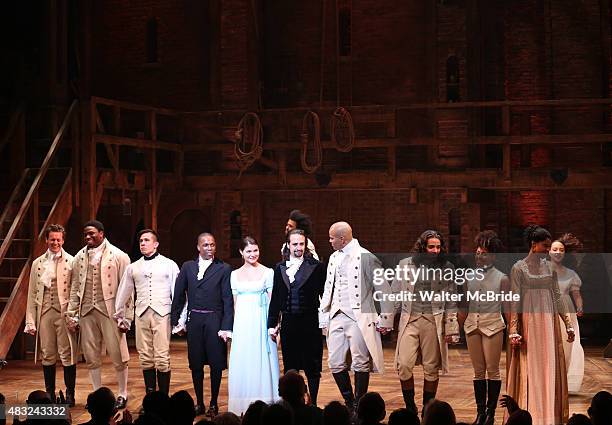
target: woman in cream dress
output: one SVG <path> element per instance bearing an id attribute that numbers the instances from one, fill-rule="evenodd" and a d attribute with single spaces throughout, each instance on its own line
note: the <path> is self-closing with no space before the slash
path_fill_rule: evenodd
<path id="1" fill-rule="evenodd" d="M 561 328 L 565 327 L 567 334 L 567 341 L 571 343 L 574 339 L 574 331 L 571 324 L 571 319 L 561 298 L 556 274 L 552 269 L 552 265 L 546 258 L 551 246 L 551 235 L 547 230 L 539 226 L 529 226 L 525 231 L 525 239 L 530 249 L 528 256 L 517 262 L 512 268 L 510 276 L 511 291 L 520 295 L 520 301 L 512 302 L 508 327 L 510 342 L 512 346 L 508 372 L 507 393 L 518 402 L 519 406 L 531 413 L 534 425 L 555 425 L 567 422 L 569 412 L 566 369 L 563 348 L 563 334 Z M 557 319 L 557 315 L 562 318 L 562 323 Z"/>
<path id="2" fill-rule="evenodd" d="M 576 393 L 580 391 L 584 374 L 584 352 L 580 342 L 580 338 L 579 327 L 577 318 L 582 316 L 583 312 L 583 301 L 580 292 L 580 288 L 582 284 L 581 280 L 577 273 L 564 265 L 564 259 L 566 251 L 566 245 L 568 240 L 575 239 L 572 234 L 567 234 L 558 239 L 553 242 L 549 253 L 553 268 L 557 275 L 558 284 L 562 299 L 566 306 L 570 315 L 571 321 L 575 334 L 575 341 L 572 343 L 567 342 L 567 337 L 564 326 L 561 326 L 563 341 L 563 346 L 567 370 L 568 390 L 569 393 Z M 574 302 L 577 307 L 574 309 Z"/>

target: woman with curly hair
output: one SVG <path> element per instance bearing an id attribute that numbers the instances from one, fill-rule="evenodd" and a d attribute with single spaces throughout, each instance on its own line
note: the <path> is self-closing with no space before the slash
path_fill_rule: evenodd
<path id="1" fill-rule="evenodd" d="M 583 300 L 580 292 L 580 288 L 582 284 L 581 280 L 577 273 L 572 269 L 567 267 L 567 258 L 566 253 L 570 252 L 575 246 L 580 246 L 580 242 L 575 236 L 570 233 L 566 233 L 552 243 L 549 255 L 550 255 L 552 266 L 557 275 L 558 283 L 563 302 L 567 306 L 575 333 L 575 342 L 571 343 L 567 342 L 567 336 L 565 333 L 565 327 L 561 327 L 563 338 L 563 346 L 567 370 L 568 384 L 568 393 L 574 393 L 579 392 L 581 387 L 584 374 L 584 352 L 580 342 L 580 336 L 578 322 L 577 318 L 583 316 Z"/>
<path id="2" fill-rule="evenodd" d="M 550 249 L 552 237 L 547 230 L 539 226 L 532 225 L 525 228 L 524 237 L 529 247 L 529 253 L 526 258 L 518 261 L 512 268 L 510 276 L 511 290 L 520 295 L 520 301 L 512 302 L 508 327 L 512 351 L 510 358 L 508 374 L 507 393 L 532 415 L 534 425 L 545 425 L 565 423 L 568 418 L 568 402 L 567 379 L 560 321 L 555 316 L 560 316 L 567 333 L 567 341 L 571 343 L 575 339 L 570 317 L 562 300 L 556 274 L 546 256 Z"/>

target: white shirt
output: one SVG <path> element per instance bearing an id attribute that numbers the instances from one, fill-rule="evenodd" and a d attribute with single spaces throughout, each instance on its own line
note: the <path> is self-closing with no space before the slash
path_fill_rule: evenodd
<path id="1" fill-rule="evenodd" d="M 207 269 L 212 263 L 213 259 L 204 260 L 201 256 L 198 256 L 198 272 L 197 277 L 199 281 L 203 278 L 204 274 Z"/>

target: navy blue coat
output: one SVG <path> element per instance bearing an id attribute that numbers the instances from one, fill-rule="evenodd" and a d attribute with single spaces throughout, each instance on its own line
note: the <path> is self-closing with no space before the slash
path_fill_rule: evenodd
<path id="1" fill-rule="evenodd" d="M 230 283 L 231 266 L 214 257 L 212 264 L 206 270 L 202 279 L 197 280 L 198 268 L 197 259 L 183 263 L 175 284 L 171 313 L 171 323 L 173 327 L 177 324 L 186 299 L 188 300 L 188 312 L 194 309 L 214 311 L 221 316 L 220 330 L 232 331 L 234 310 L 233 303 L 233 298 Z"/>

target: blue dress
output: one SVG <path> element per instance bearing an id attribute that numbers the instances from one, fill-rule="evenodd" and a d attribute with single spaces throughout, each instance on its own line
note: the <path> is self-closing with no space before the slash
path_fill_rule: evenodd
<path id="1" fill-rule="evenodd" d="M 245 412 L 251 403 L 258 400 L 268 403 L 273 403 L 280 400 L 278 394 L 279 366 L 278 362 L 277 345 L 268 335 L 267 322 L 269 299 L 273 285 L 273 270 L 264 266 L 264 272 L 262 278 L 256 281 L 239 281 L 237 271 L 232 271 L 230 281 L 233 294 L 236 298 L 228 377 L 228 411 L 240 415 Z"/>

